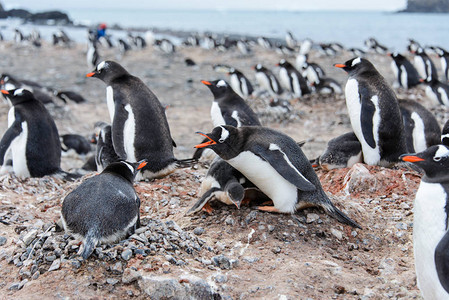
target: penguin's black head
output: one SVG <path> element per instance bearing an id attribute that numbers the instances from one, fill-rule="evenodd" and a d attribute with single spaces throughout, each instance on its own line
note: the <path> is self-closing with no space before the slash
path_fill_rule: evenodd
<path id="1" fill-rule="evenodd" d="M 96 122 L 94 126 L 95 126 L 95 134 L 94 134 L 97 141 L 106 142 L 110 140 L 111 138 L 111 125 L 108 124 L 100 121 L 101 122 Z"/>
<path id="2" fill-rule="evenodd" d="M 225 186 L 225 190 L 228 195 L 229 198 L 237 207 L 239 210 L 242 200 L 244 199 L 245 191 L 243 187 L 240 183 L 236 182 L 230 182 Z"/>
<path id="3" fill-rule="evenodd" d="M 207 86 L 211 91 L 216 99 L 232 91 L 232 89 L 226 81 L 224 80 L 206 81 L 202 80 L 201 82 Z"/>
<path id="4" fill-rule="evenodd" d="M 130 182 L 132 183 L 133 182 L 135 177 L 139 170 L 146 166 L 147 162 L 146 160 L 141 160 L 141 161 L 134 163 L 133 163 L 126 161 L 121 161 L 112 163 L 107 166 L 102 173 L 110 173 L 118 175 L 124 178 Z"/>
<path id="5" fill-rule="evenodd" d="M 351 75 L 359 74 L 365 71 L 370 70 L 375 70 L 374 66 L 366 59 L 360 57 L 356 57 L 347 61 L 343 64 L 334 64 L 335 67 L 341 68 Z"/>
<path id="6" fill-rule="evenodd" d="M 7 90 L 1 90 L 1 92 L 6 99 L 10 101 L 13 106 L 22 103 L 32 101 L 37 101 L 32 93 L 28 90 L 20 88 L 21 89 L 16 89 L 5 91 Z"/>
<path id="7" fill-rule="evenodd" d="M 389 53 L 387 54 L 390 56 L 396 61 L 401 61 L 405 59 L 405 57 L 398 52 L 396 50 L 395 52 Z"/>
<path id="8" fill-rule="evenodd" d="M 205 134 L 201 132 L 196 132 L 199 134 L 209 139 L 209 141 L 195 146 L 195 148 L 209 148 L 222 158 L 226 160 L 230 159 L 238 155 L 239 143 L 238 138 L 239 140 L 238 130 L 237 128 L 229 125 L 215 127 L 211 133 Z"/>
<path id="9" fill-rule="evenodd" d="M 258 64 L 254 66 L 253 69 L 257 71 L 258 72 L 265 72 L 267 70 L 262 64 Z"/>
<path id="10" fill-rule="evenodd" d="M 112 61 L 102 61 L 97 65 L 95 70 L 93 72 L 86 74 L 86 77 L 95 77 L 100 79 L 106 83 L 108 84 L 109 83 L 113 80 L 120 77 L 125 75 L 129 75 L 129 74 L 121 65 L 116 62 Z"/>
<path id="11" fill-rule="evenodd" d="M 403 161 L 412 163 L 419 167 L 424 171 L 428 181 L 433 182 L 440 182 L 449 180 L 449 147 L 444 145 L 435 145 L 430 147 L 424 151 L 419 153 L 407 154 L 403 154 L 398 158 Z"/>
<path id="12" fill-rule="evenodd" d="M 284 59 L 281 59 L 277 65 L 277 66 L 281 67 L 288 68 L 292 67 L 291 63 L 290 63 Z"/>

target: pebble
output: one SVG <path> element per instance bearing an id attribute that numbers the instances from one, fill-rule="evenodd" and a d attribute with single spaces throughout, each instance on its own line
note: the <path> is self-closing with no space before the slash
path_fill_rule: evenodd
<path id="1" fill-rule="evenodd" d="M 340 231 L 333 228 L 331 228 L 331 234 L 339 240 L 342 240 L 343 236 L 343 233 Z"/>
<path id="2" fill-rule="evenodd" d="M 51 271 L 57 270 L 59 269 L 61 264 L 61 260 L 59 259 L 55 259 L 57 260 L 54 260 L 50 267 L 48 271 L 50 272 Z"/>
<path id="3" fill-rule="evenodd" d="M 406 202 L 402 202 L 400 205 L 401 210 L 402 209 L 409 210 L 410 208 L 410 204 L 409 206 Z"/>
<path id="4" fill-rule="evenodd" d="M 142 277 L 142 274 L 133 268 L 126 268 L 123 273 L 122 280 L 123 283 L 128 284 L 138 280 L 138 279 Z"/>
<path id="5" fill-rule="evenodd" d="M 206 230 L 202 227 L 198 227 L 194 229 L 193 233 L 196 235 L 202 235 L 205 231 Z"/>
<path id="6" fill-rule="evenodd" d="M 399 222 L 401 223 L 398 223 L 394 226 L 398 229 L 403 230 L 407 230 L 408 228 L 407 224 L 405 223 Z"/>
<path id="7" fill-rule="evenodd" d="M 22 240 L 25 244 L 27 246 L 35 239 L 38 233 L 38 230 L 34 229 L 28 232 L 23 236 Z"/>
<path id="8" fill-rule="evenodd" d="M 243 259 L 242 260 L 248 263 L 252 263 L 251 264 L 259 261 L 260 259 L 257 257 L 243 257 Z"/>
<path id="9" fill-rule="evenodd" d="M 106 280 L 106 284 L 107 283 L 111 285 L 114 285 L 118 283 L 119 281 L 118 279 L 112 278 L 107 278 Z"/>
<path id="10" fill-rule="evenodd" d="M 229 216 L 226 217 L 225 222 L 227 225 L 231 225 L 231 226 L 235 224 L 235 221 L 233 217 L 229 215 Z"/>
<path id="11" fill-rule="evenodd" d="M 271 250 L 274 254 L 279 254 L 281 252 L 281 248 L 279 246 L 277 246 L 275 247 Z"/>
<path id="12" fill-rule="evenodd" d="M 213 276 L 213 280 L 218 283 L 226 283 L 228 280 L 227 276 L 222 274 L 218 274 Z"/>
<path id="13" fill-rule="evenodd" d="M 31 279 L 34 280 L 38 279 L 40 275 L 40 273 L 41 272 L 37 271 L 32 275 Z"/>
<path id="14" fill-rule="evenodd" d="M 219 255 L 212 257 L 212 262 L 213 264 L 221 269 L 231 269 L 237 265 L 238 265 L 238 260 L 232 260 L 227 257 L 223 255 Z"/>
<path id="15" fill-rule="evenodd" d="M 319 215 L 318 215 L 314 213 L 309 213 L 307 214 L 306 223 L 308 223 L 309 224 L 314 222 L 318 220 L 319 219 Z"/>
<path id="16" fill-rule="evenodd" d="M 122 274 L 123 272 L 123 266 L 121 262 L 120 261 L 118 262 L 112 266 L 111 267 L 111 272 L 114 274 Z"/>
<path id="17" fill-rule="evenodd" d="M 24 285 L 28 282 L 28 279 L 25 279 L 20 282 L 16 282 L 11 285 L 8 289 L 11 290 L 18 290 L 22 289 Z"/>
<path id="18" fill-rule="evenodd" d="M 0 246 L 2 246 L 6 244 L 7 240 L 7 238 L 2 236 L 0 236 Z"/>
<path id="19" fill-rule="evenodd" d="M 268 225 L 268 230 L 269 232 L 273 232 L 275 230 L 275 226 L 273 225 Z"/>
<path id="20" fill-rule="evenodd" d="M 125 260 L 127 261 L 132 257 L 132 253 L 133 254 L 131 249 L 127 248 L 121 253 L 121 257 Z"/>
<path id="21" fill-rule="evenodd" d="M 250 212 L 245 218 L 245 223 L 248 224 L 257 218 L 258 211 L 254 210 Z"/>

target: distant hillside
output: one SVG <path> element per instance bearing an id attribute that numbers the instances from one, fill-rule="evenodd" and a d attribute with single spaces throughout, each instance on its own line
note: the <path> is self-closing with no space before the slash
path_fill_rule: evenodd
<path id="1" fill-rule="evenodd" d="M 449 11 L 449 0 L 408 0 L 407 7 L 402 11 L 400 12 L 415 12 L 436 13 L 448 13 Z"/>

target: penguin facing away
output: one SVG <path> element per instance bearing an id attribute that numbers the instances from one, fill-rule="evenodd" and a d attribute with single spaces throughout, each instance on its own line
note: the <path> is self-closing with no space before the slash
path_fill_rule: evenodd
<path id="1" fill-rule="evenodd" d="M 320 206 L 331 216 L 343 223 L 360 228 L 357 224 L 334 206 L 323 190 L 319 180 L 308 160 L 296 142 L 287 135 L 269 128 L 257 126 L 245 126 L 238 128 L 228 125 L 215 127 L 210 134 L 202 134 L 210 140 L 194 147 L 201 148 L 207 147 L 211 149 L 224 160 L 240 172 L 274 202 L 274 206 L 264 206 L 257 208 L 264 211 L 286 213 L 294 213 L 296 210 L 311 206 Z"/>
<path id="2" fill-rule="evenodd" d="M 395 75 L 395 83 L 401 87 L 406 88 L 410 88 L 419 84 L 420 82 L 420 77 L 417 71 L 411 63 L 404 56 L 397 52 L 387 54 L 393 58 L 391 65 L 391 69 Z"/>
<path id="3" fill-rule="evenodd" d="M 268 69 L 262 65 L 261 64 L 257 64 L 254 68 L 256 72 L 256 79 L 260 87 L 264 90 L 268 91 L 272 96 L 280 95 L 284 92 L 278 80 L 274 74 Z"/>
<path id="4" fill-rule="evenodd" d="M 437 70 L 434 64 L 430 58 L 426 53 L 422 47 L 419 47 L 415 53 L 414 61 L 416 69 L 418 72 L 421 78 L 425 80 L 438 80 L 438 77 Z"/>
<path id="5" fill-rule="evenodd" d="M 368 60 L 358 57 L 347 61 L 343 64 L 336 64 L 333 66 L 341 68 L 347 72 L 349 76 L 345 89 L 346 102 L 351 123 L 354 132 L 362 145 L 362 150 L 365 163 L 371 165 L 381 165 L 386 166 L 398 161 L 398 156 L 406 152 L 406 148 L 403 125 L 400 111 L 398 101 L 394 92 L 382 76 Z"/>
<path id="6" fill-rule="evenodd" d="M 291 64 L 287 60 L 282 59 L 278 65 L 280 68 L 279 75 L 282 83 L 284 87 L 288 89 L 295 97 L 301 97 L 302 95 L 309 94 L 310 92 L 306 81 L 299 71 Z"/>
<path id="7" fill-rule="evenodd" d="M 61 220 L 65 231 L 71 233 L 77 238 L 82 239 L 83 244 L 78 253 L 83 259 L 87 259 L 92 253 L 98 243 L 113 243 L 133 233 L 140 225 L 140 218 L 139 213 L 140 201 L 133 187 L 133 182 L 138 171 L 146 165 L 145 161 L 134 163 L 120 161 L 109 165 L 103 172 L 96 176 L 89 178 L 64 198 L 62 205 Z"/>
<path id="8" fill-rule="evenodd" d="M 251 83 L 245 75 L 240 71 L 234 68 L 231 68 L 229 72 L 230 78 L 230 84 L 233 90 L 243 98 L 248 98 L 254 91 L 253 87 Z"/>
<path id="9" fill-rule="evenodd" d="M 113 61 L 102 61 L 94 71 L 85 76 L 90 77 L 96 77 L 106 83 L 107 104 L 112 124 L 112 140 L 115 151 L 121 159 L 134 162 L 144 159 L 148 159 L 148 164 L 140 173 L 143 179 L 151 179 L 165 176 L 178 168 L 191 166 L 195 161 L 191 159 L 179 160 L 174 157 L 173 150 L 174 143 L 172 139 L 164 108 L 149 88 L 138 78 L 130 74 L 119 64 Z"/>
<path id="10" fill-rule="evenodd" d="M 435 145 L 422 152 L 411 154 L 405 154 L 401 156 L 401 161 L 410 162 L 424 170 L 425 174 L 422 179 L 414 200 L 413 242 L 415 265 L 415 269 L 417 277 L 417 284 L 424 299 L 449 299 L 449 237 L 448 228 L 449 206 L 449 177 L 447 171 L 449 167 L 449 147 L 442 145 Z"/>
<path id="11" fill-rule="evenodd" d="M 8 114 L 8 128 L 4 134 L 0 142 L 0 165 L 2 166 L 1 173 L 3 174 L 9 170 L 5 164 L 10 159 L 12 159 L 14 173 L 20 177 L 42 177 L 46 175 L 51 175 L 63 171 L 60 169 L 61 155 L 61 145 L 57 128 L 53 119 L 43 104 L 36 99 L 30 91 L 23 89 L 16 89 L 7 91 L 3 90 L 1 92 L 12 104 Z"/>

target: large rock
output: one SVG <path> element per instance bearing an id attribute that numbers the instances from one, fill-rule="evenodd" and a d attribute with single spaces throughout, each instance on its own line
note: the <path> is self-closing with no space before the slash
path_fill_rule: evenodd
<path id="1" fill-rule="evenodd" d="M 152 300 L 167 299 L 212 299 L 219 298 L 213 291 L 210 285 L 205 281 L 195 276 L 189 275 L 178 279 L 164 276 L 143 276 L 138 280 L 138 284 L 141 290 Z"/>
<path id="2" fill-rule="evenodd" d="M 349 194 L 355 194 L 361 192 L 372 191 L 373 193 L 376 189 L 377 184 L 377 180 L 375 176 L 371 174 L 367 168 L 361 163 L 357 163 L 352 167 L 346 175 L 344 179 L 344 187 L 345 191 Z"/>
<path id="3" fill-rule="evenodd" d="M 71 23 L 71 22 L 67 14 L 59 11 L 46 11 L 48 12 L 43 12 L 32 14 L 26 18 L 26 20 L 35 23 L 46 23 L 50 20 L 53 21 L 58 24 L 67 24 Z"/>
<path id="4" fill-rule="evenodd" d="M 448 13 L 449 11 L 449 0 L 408 0 L 407 3 L 407 8 L 400 12 L 421 12 L 430 13 L 428 12 L 435 13 Z"/>

